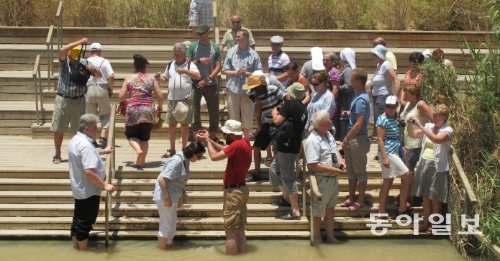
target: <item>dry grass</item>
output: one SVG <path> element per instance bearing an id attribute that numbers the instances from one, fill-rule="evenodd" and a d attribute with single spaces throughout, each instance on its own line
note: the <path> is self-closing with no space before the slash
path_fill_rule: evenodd
<path id="1" fill-rule="evenodd" d="M 276 29 L 291 28 L 326 29 L 384 29 L 407 30 L 488 30 L 490 26 L 487 17 L 487 11 L 483 4 L 483 0 L 318 0 L 311 1 L 297 0 L 217 0 L 219 23 L 220 27 L 229 27 L 229 16 L 233 14 L 240 14 L 244 19 L 244 25 L 250 28 Z M 77 26 L 159 28 L 186 28 L 188 24 L 187 16 L 190 0 L 65 0 L 64 22 L 65 26 Z M 0 14 L 0 25 L 31 26 L 47 26 L 54 23 L 54 16 L 59 0 L 6 0 L 2 1 L 7 10 Z"/>

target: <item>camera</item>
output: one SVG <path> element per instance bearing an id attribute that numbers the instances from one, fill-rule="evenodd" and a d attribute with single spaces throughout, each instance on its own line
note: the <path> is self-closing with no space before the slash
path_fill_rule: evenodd
<path id="1" fill-rule="evenodd" d="M 404 128 L 406 125 L 406 123 L 404 119 L 402 119 L 398 121 L 397 126 L 400 127 Z"/>

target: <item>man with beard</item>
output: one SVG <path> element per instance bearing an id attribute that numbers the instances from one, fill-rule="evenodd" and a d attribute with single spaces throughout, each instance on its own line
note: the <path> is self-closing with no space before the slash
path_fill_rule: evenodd
<path id="1" fill-rule="evenodd" d="M 224 225 L 226 236 L 226 255 L 234 255 L 244 252 L 247 246 L 245 231 L 245 225 L 247 221 L 247 208 L 246 204 L 249 196 L 249 191 L 245 181 L 252 159 L 252 149 L 249 140 L 243 137 L 243 133 L 241 123 L 235 120 L 227 120 L 221 129 L 227 145 L 223 146 L 210 138 L 208 132 L 203 130 L 198 132 L 197 137 L 199 141 L 207 142 L 208 153 L 212 161 L 217 161 L 227 159 L 227 164 L 223 179 L 224 187 L 224 198 L 223 213 Z"/>

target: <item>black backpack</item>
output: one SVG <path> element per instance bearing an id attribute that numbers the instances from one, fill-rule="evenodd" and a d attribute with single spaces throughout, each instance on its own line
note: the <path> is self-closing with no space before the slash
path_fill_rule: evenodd
<path id="1" fill-rule="evenodd" d="M 84 46 L 82 43 L 82 49 L 80 52 L 78 56 L 78 63 L 75 69 L 71 70 L 70 71 L 70 80 L 74 83 L 78 85 L 86 86 L 87 83 L 91 75 L 91 73 L 82 62 L 81 63 L 79 58 L 84 57 L 86 49 L 86 43 Z M 83 54 L 82 56 L 82 51 L 83 49 Z"/>

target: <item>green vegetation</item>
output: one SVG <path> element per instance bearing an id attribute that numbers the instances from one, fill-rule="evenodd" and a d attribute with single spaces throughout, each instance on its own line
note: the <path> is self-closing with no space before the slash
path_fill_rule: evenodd
<path id="1" fill-rule="evenodd" d="M 379 0 L 375 1 L 365 0 L 317 0 L 313 1 L 295 0 L 217 0 L 219 26 L 230 27 L 229 16 L 236 13 L 243 17 L 245 26 L 250 28 L 301 29 L 383 29 L 406 30 L 486 30 L 490 27 L 487 10 L 482 7 L 482 0 Z M 77 26 L 159 28 L 186 28 L 188 24 L 188 13 L 190 0 L 65 0 L 64 26 Z M 54 16 L 59 0 L 2 0 L 5 10 L 0 15 L 0 25 L 29 26 L 47 26 L 54 23 Z"/>
<path id="2" fill-rule="evenodd" d="M 500 0 L 485 1 L 490 7 L 489 12 L 495 34 L 489 42 L 484 43 L 481 49 L 472 49 L 465 40 L 461 40 L 465 49 L 469 52 L 472 66 L 471 77 L 467 79 L 466 88 L 463 92 L 458 92 L 455 71 L 450 67 L 443 65 L 442 61 L 431 61 L 423 65 L 424 76 L 424 99 L 432 104 L 443 103 L 449 105 L 451 114 L 449 121 L 455 131 L 453 142 L 456 152 L 462 162 L 465 172 L 472 183 L 474 192 L 479 201 L 476 211 L 480 214 L 480 227 L 487 240 L 495 244 L 500 244 L 500 192 L 500 179 L 499 175 L 500 157 L 500 137 L 499 133 L 500 127 L 500 93 L 499 89 L 500 83 L 500 55 L 498 47 L 500 43 Z M 456 214 L 462 213 L 463 209 L 451 209 Z"/>

